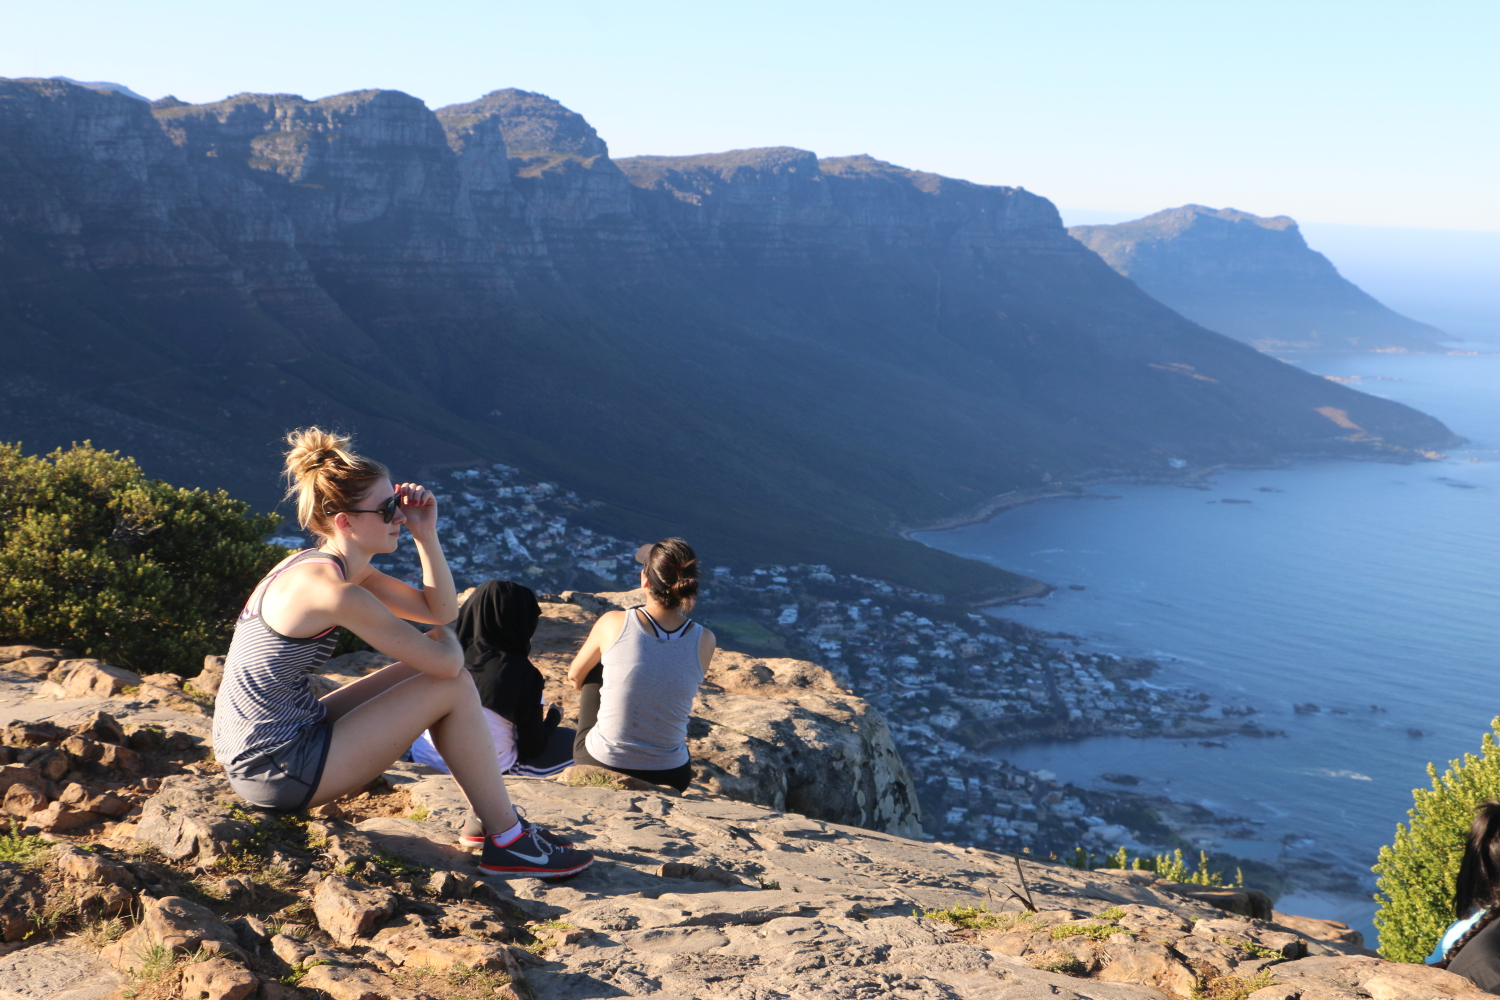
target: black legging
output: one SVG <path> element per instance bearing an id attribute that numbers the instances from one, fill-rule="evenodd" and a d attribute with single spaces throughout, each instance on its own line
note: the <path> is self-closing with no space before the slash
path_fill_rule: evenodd
<path id="1" fill-rule="evenodd" d="M 573 755 L 575 764 L 596 766 L 641 779 L 656 784 L 672 787 L 685 792 L 694 777 L 690 762 L 670 769 L 635 769 L 619 767 L 602 763 L 590 755 L 585 745 L 587 733 L 596 725 L 599 710 L 602 684 L 602 664 L 596 666 L 586 677 L 580 695 L 578 727 L 574 742 Z"/>

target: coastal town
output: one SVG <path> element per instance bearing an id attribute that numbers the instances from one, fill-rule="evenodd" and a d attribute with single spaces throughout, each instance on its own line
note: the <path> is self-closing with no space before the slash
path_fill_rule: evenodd
<path id="1" fill-rule="evenodd" d="M 1221 837 L 1244 831 L 1250 820 L 1216 815 L 1201 807 L 1131 792 L 1132 775 L 1105 775 L 1120 791 L 1088 790 L 1060 783 L 1047 771 L 1025 771 L 1002 759 L 1007 744 L 1111 735 L 1199 740 L 1211 746 L 1228 734 L 1265 738 L 1280 735 L 1255 724 L 1253 705 L 1215 704 L 1207 694 L 1151 683 L 1155 662 L 1086 650 L 1072 637 L 1047 633 L 968 608 L 954 608 L 943 597 L 817 565 L 709 566 L 700 593 L 699 614 L 727 647 L 753 654 L 815 660 L 882 713 L 919 791 L 926 835 L 967 846 L 1072 857 L 1078 848 L 1101 856 L 1123 846 L 1133 856 L 1182 846 L 1216 848 Z M 526 483 L 517 468 L 498 465 L 450 471 L 438 486 L 443 544 L 460 589 L 497 577 L 522 581 L 540 594 L 629 590 L 635 586 L 637 541 L 626 541 L 584 528 L 573 519 L 594 505 L 552 483 Z M 379 564 L 388 573 L 414 581 L 420 575 L 415 548 L 405 535 L 398 550 Z M 296 535 L 274 540 L 300 546 Z"/>

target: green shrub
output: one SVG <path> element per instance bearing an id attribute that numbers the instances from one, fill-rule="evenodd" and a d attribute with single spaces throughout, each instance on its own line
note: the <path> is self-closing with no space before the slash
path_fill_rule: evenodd
<path id="1" fill-rule="evenodd" d="M 1196 1000 L 1246 1000 L 1254 992 L 1278 984 L 1269 972 L 1263 970 L 1252 977 L 1223 976 L 1210 979 L 1206 978 L 1192 991 L 1191 996 Z"/>
<path id="2" fill-rule="evenodd" d="M 1044 958 L 1033 961 L 1032 967 L 1039 970 L 1073 976 L 1084 976 L 1088 971 L 1088 965 L 1071 952 L 1063 952 L 1050 959 Z"/>
<path id="3" fill-rule="evenodd" d="M 19 445 L 0 444 L 0 642 L 29 642 L 70 647 L 140 672 L 195 673 L 203 655 L 227 650 L 234 619 L 255 584 L 286 552 L 261 540 L 281 520 L 275 515 L 250 515 L 248 505 L 219 492 L 179 489 L 144 476 L 134 460 L 93 448 L 88 442 L 41 457 L 25 457 Z"/>
<path id="4" fill-rule="evenodd" d="M 1073 855 L 1061 858 L 1066 865 L 1083 870 L 1112 869 L 1148 870 L 1169 881 L 1215 887 L 1225 887 L 1223 872 L 1210 870 L 1208 853 L 1201 851 L 1196 871 L 1184 858 L 1183 852 L 1179 849 L 1170 855 L 1162 854 L 1151 857 L 1140 856 L 1133 859 L 1128 858 L 1126 849 L 1123 845 L 1115 853 L 1097 857 L 1080 846 L 1075 848 Z M 1227 885 L 1238 887 L 1245 885 L 1243 871 L 1237 871 L 1235 880 Z"/>
<path id="5" fill-rule="evenodd" d="M 922 910 L 914 910 L 912 916 L 944 921 L 966 930 L 988 930 L 992 929 L 1007 930 L 1017 929 L 1017 925 L 1029 921 L 1030 913 L 1019 913 L 1005 914 L 992 912 L 984 905 L 967 907 L 958 905 L 946 908 Z"/>
<path id="6" fill-rule="evenodd" d="M 1404 962 L 1423 962 L 1454 918 L 1452 906 L 1457 873 L 1476 807 L 1486 801 L 1500 800 L 1500 752 L 1495 739 L 1500 733 L 1500 717 L 1492 721 L 1492 733 L 1483 734 L 1480 755 L 1465 754 L 1462 761 L 1450 761 L 1450 769 L 1439 778 L 1434 764 L 1426 768 L 1433 787 L 1413 789 L 1414 805 L 1408 812 L 1410 827 L 1397 823 L 1394 844 L 1381 848 L 1374 872 L 1379 875 L 1375 924 L 1379 932 L 1381 954 L 1387 959 Z"/>
<path id="7" fill-rule="evenodd" d="M 6 833 L 0 835 L 0 862 L 7 862 L 30 866 L 39 862 L 40 858 L 53 845 L 39 836 L 23 836 L 18 832 L 16 822 L 12 820 Z"/>
<path id="8" fill-rule="evenodd" d="M 1107 940 L 1111 935 L 1119 933 L 1130 934 L 1125 929 L 1115 925 L 1094 923 L 1081 925 L 1077 924 L 1065 924 L 1052 927 L 1049 935 L 1055 940 L 1061 940 L 1071 937 L 1084 937 L 1094 941 Z"/>

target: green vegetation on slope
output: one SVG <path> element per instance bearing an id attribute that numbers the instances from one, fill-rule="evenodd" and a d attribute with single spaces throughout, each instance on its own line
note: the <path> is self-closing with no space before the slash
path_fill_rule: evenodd
<path id="1" fill-rule="evenodd" d="M 0 641 L 66 645 L 144 673 L 164 671 L 192 673 L 205 654 L 222 652 L 227 646 L 236 613 L 255 584 L 286 552 L 261 540 L 280 520 L 274 515 L 250 515 L 247 506 L 222 492 L 180 489 L 146 478 L 133 460 L 84 444 L 43 457 L 26 457 L 18 444 L 0 444 Z"/>
<path id="2" fill-rule="evenodd" d="M 1374 870 L 1379 876 L 1375 924 L 1380 933 L 1380 955 L 1395 962 L 1424 962 L 1455 916 L 1452 909 L 1457 874 L 1476 807 L 1488 801 L 1500 800 L 1500 748 L 1495 739 L 1500 733 L 1500 717 L 1492 721 L 1492 732 L 1483 734 L 1479 755 L 1465 754 L 1461 761 L 1450 761 L 1449 769 L 1440 778 L 1434 764 L 1427 765 L 1432 787 L 1413 789 L 1414 805 L 1407 813 L 1411 824 L 1397 824 L 1394 842 L 1382 848 Z"/>

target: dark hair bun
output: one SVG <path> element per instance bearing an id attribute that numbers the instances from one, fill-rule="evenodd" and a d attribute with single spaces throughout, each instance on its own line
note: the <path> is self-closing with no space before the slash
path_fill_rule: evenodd
<path id="1" fill-rule="evenodd" d="M 652 548 L 645 565 L 648 588 L 652 599 L 670 609 L 675 609 L 687 601 L 695 599 L 698 592 L 698 562 L 693 549 L 681 538 L 672 537 L 657 542 Z"/>

